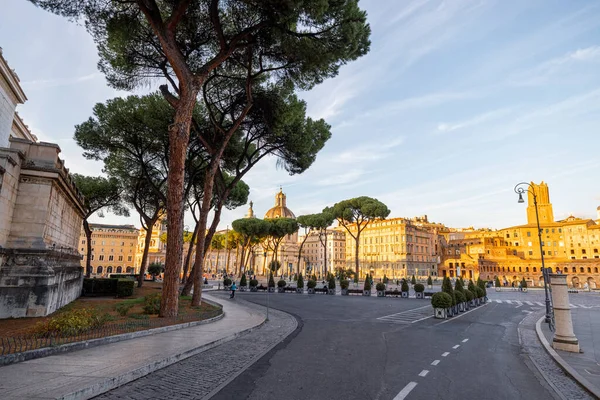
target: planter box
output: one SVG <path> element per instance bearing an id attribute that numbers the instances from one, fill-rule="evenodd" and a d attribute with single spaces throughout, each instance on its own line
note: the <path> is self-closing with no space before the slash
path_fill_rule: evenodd
<path id="1" fill-rule="evenodd" d="M 416 298 L 419 299 L 424 299 L 424 293 L 422 292 L 416 292 Z"/>
<path id="2" fill-rule="evenodd" d="M 258 292 L 258 287 L 255 286 L 251 286 L 250 288 L 250 292 Z"/>
<path id="3" fill-rule="evenodd" d="M 369 290 L 363 290 L 363 296 L 371 296 L 371 291 Z"/>
<path id="4" fill-rule="evenodd" d="M 275 291 L 275 287 L 268 287 L 268 292 L 270 293 L 274 293 Z"/>
<path id="5" fill-rule="evenodd" d="M 408 298 L 409 296 L 409 292 L 401 292 L 401 297 L 404 298 Z"/>
<path id="6" fill-rule="evenodd" d="M 377 291 L 377 297 L 385 297 L 385 291 Z"/>
<path id="7" fill-rule="evenodd" d="M 349 295 L 348 289 L 347 288 L 345 289 L 342 288 L 341 291 L 341 295 L 345 296 Z"/>
<path id="8" fill-rule="evenodd" d="M 434 311 L 434 317 L 440 319 L 447 319 L 447 316 L 446 309 L 442 308 L 435 308 Z"/>
<path id="9" fill-rule="evenodd" d="M 458 303 L 458 311 L 460 312 L 464 312 L 465 310 L 464 303 Z"/>
<path id="10" fill-rule="evenodd" d="M 336 293 L 336 289 L 328 289 L 328 293 L 326 294 L 331 295 L 335 295 Z"/>
<path id="11" fill-rule="evenodd" d="M 247 291 L 247 287 L 243 286 L 239 286 L 241 287 L 239 288 L 240 292 L 245 292 Z"/>
<path id="12" fill-rule="evenodd" d="M 496 287 L 495 290 L 496 292 L 500 292 L 501 290 L 501 288 L 500 287 Z"/>
<path id="13" fill-rule="evenodd" d="M 469 310 L 471 308 L 470 306 L 470 302 L 468 301 L 467 300 L 464 304 L 465 310 Z"/>
<path id="14" fill-rule="evenodd" d="M 224 290 L 229 291 L 231 290 L 231 286 L 224 286 Z"/>
<path id="15" fill-rule="evenodd" d="M 303 294 L 304 292 L 304 288 L 296 288 L 296 293 L 299 294 Z"/>
<path id="16" fill-rule="evenodd" d="M 278 287 L 277 290 L 278 293 L 285 293 L 285 287 Z"/>
<path id="17" fill-rule="evenodd" d="M 475 307 L 477 306 L 476 301 L 475 299 L 474 299 L 470 301 L 470 305 L 471 307 Z"/>
<path id="18" fill-rule="evenodd" d="M 451 317 L 455 314 L 453 314 L 453 310 L 451 306 L 450 308 L 445 309 L 446 311 L 446 313 L 447 317 Z"/>
<path id="19" fill-rule="evenodd" d="M 453 308 L 453 313 L 454 315 L 458 315 L 459 314 L 459 310 L 458 305 L 455 305 L 451 308 Z"/>
<path id="20" fill-rule="evenodd" d="M 308 288 L 307 290 L 308 294 L 315 294 L 315 289 L 313 288 Z"/>

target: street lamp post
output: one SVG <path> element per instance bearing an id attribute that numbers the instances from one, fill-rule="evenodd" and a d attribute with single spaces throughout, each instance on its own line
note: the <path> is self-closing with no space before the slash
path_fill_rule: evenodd
<path id="1" fill-rule="evenodd" d="M 518 203 L 524 203 L 523 193 L 527 192 L 531 194 L 533 198 L 536 217 L 536 221 L 538 234 L 542 268 L 545 294 L 545 302 L 546 312 L 545 321 L 552 329 L 552 317 L 551 302 L 548 289 L 548 275 L 544 261 L 544 254 L 542 238 L 542 232 L 540 227 L 537 202 L 537 196 L 534 189 L 531 184 L 524 182 L 515 185 L 514 191 L 519 195 Z M 524 188 L 525 185 L 528 188 Z"/>

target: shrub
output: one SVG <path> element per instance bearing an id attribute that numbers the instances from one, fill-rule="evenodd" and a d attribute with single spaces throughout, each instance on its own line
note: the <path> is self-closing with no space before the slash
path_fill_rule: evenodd
<path id="1" fill-rule="evenodd" d="M 331 289 L 335 289 L 336 287 L 336 283 L 335 276 L 331 275 L 329 278 L 328 283 L 328 288 Z"/>
<path id="2" fill-rule="evenodd" d="M 456 304 L 456 300 L 452 286 L 449 277 L 445 277 L 443 282 L 442 285 L 442 291 L 448 294 L 449 294 L 453 301 L 453 302 L 452 306 Z"/>
<path id="3" fill-rule="evenodd" d="M 223 281 L 224 286 L 231 286 L 232 284 L 232 280 L 229 278 L 224 278 Z"/>
<path id="4" fill-rule="evenodd" d="M 411 279 L 411 284 L 414 284 L 412 285 L 416 284 L 416 279 L 414 274 Z"/>
<path id="5" fill-rule="evenodd" d="M 461 291 L 455 291 L 455 294 L 457 303 L 463 303 L 466 301 L 466 297 L 464 293 Z"/>
<path id="6" fill-rule="evenodd" d="M 358 284 L 359 280 L 357 273 L 356 275 L 355 273 L 354 278 L 353 280 L 355 284 Z"/>
<path id="7" fill-rule="evenodd" d="M 143 312 L 148 315 L 159 314 L 160 309 L 161 297 L 161 293 L 156 293 L 145 296 L 144 301 Z"/>
<path id="8" fill-rule="evenodd" d="M 461 279 L 457 279 L 455 283 L 455 285 L 454 290 L 460 292 L 464 292 L 464 289 L 463 284 Z"/>
<path id="9" fill-rule="evenodd" d="M 367 276 L 364 283 L 363 290 L 368 291 L 370 291 L 372 287 L 370 280 L 367 274 Z"/>
<path id="10" fill-rule="evenodd" d="M 316 273 L 315 275 L 313 272 L 313 275 L 311 277 L 312 280 L 317 281 Z"/>
<path id="11" fill-rule="evenodd" d="M 387 285 L 389 281 L 389 280 L 385 274 L 384 273 L 383 282 L 383 283 Z"/>
<path id="12" fill-rule="evenodd" d="M 109 319 L 108 314 L 100 315 L 96 309 L 76 309 L 61 313 L 44 323 L 39 323 L 36 327 L 35 331 L 40 334 L 55 333 L 59 333 L 67 336 L 76 335 L 91 329 L 103 326 Z"/>
<path id="13" fill-rule="evenodd" d="M 340 282 L 340 287 L 343 289 L 348 289 L 349 285 L 349 281 L 345 279 L 341 281 Z"/>
<path id="14" fill-rule="evenodd" d="M 427 283 L 427 285 L 432 286 L 433 283 L 432 280 L 431 276 L 428 276 Z"/>
<path id="15" fill-rule="evenodd" d="M 117 297 L 128 297 L 133 295 L 134 289 L 135 281 L 127 279 L 119 279 L 117 283 Z"/>
<path id="16" fill-rule="evenodd" d="M 133 306 L 133 304 L 129 303 L 120 303 L 115 306 L 115 309 L 120 316 L 126 316 L 129 311 Z"/>
<path id="17" fill-rule="evenodd" d="M 239 286 L 242 287 L 246 287 L 247 285 L 247 281 L 246 274 L 244 273 L 241 278 Z"/>
<path id="18" fill-rule="evenodd" d="M 304 280 L 302 274 L 299 274 L 297 281 L 297 288 L 304 288 Z"/>
<path id="19" fill-rule="evenodd" d="M 307 282 L 307 286 L 309 289 L 313 289 L 315 288 L 317 284 L 316 280 L 315 280 L 312 279 Z"/>
<path id="20" fill-rule="evenodd" d="M 527 282 L 524 277 L 521 282 L 521 287 L 523 288 L 527 288 Z"/>
<path id="21" fill-rule="evenodd" d="M 155 280 L 157 276 L 161 274 L 164 270 L 164 268 L 163 264 L 156 262 L 149 264 L 149 266 L 147 272 L 152 275 L 153 280 Z"/>
<path id="22" fill-rule="evenodd" d="M 117 295 L 117 289 L 118 279 L 108 278 L 85 278 L 83 281 L 82 295 L 87 296 L 94 296 L 92 295 L 102 296 Z"/>
<path id="23" fill-rule="evenodd" d="M 401 286 L 401 291 L 404 292 L 409 292 L 409 286 L 407 281 L 405 280 L 403 280 Z"/>
<path id="24" fill-rule="evenodd" d="M 273 287 L 274 289 L 275 285 L 275 282 L 273 276 L 273 274 L 271 273 L 269 274 L 268 287 Z"/>
<path id="25" fill-rule="evenodd" d="M 474 283 L 470 279 L 468 286 L 468 290 L 469 290 L 475 294 L 476 292 Z"/>
<path id="26" fill-rule="evenodd" d="M 258 285 L 258 280 L 254 279 L 251 279 L 249 283 L 250 283 L 250 287 L 257 287 Z"/>
<path id="27" fill-rule="evenodd" d="M 453 301 L 452 296 L 445 292 L 438 292 L 434 294 L 433 294 L 431 302 L 433 308 L 443 308 L 445 309 L 450 307 L 453 305 Z"/>
<path id="28" fill-rule="evenodd" d="M 414 288 L 415 292 L 424 292 L 425 288 L 423 284 L 418 283 L 414 285 Z"/>
<path id="29" fill-rule="evenodd" d="M 282 288 L 286 286 L 287 284 L 288 283 L 284 280 L 282 279 L 277 282 L 277 287 Z"/>
<path id="30" fill-rule="evenodd" d="M 376 290 L 379 291 L 385 291 L 385 284 L 381 282 L 380 282 L 376 284 Z"/>
<path id="31" fill-rule="evenodd" d="M 467 289 L 464 293 L 467 301 L 471 301 L 473 300 L 475 296 L 473 292 Z"/>
<path id="32" fill-rule="evenodd" d="M 475 291 L 476 295 L 477 298 L 481 298 L 485 296 L 483 289 L 482 289 L 479 287 L 475 287 Z"/>
<path id="33" fill-rule="evenodd" d="M 486 285 L 486 281 L 481 279 L 482 278 L 478 278 L 477 282 L 477 286 L 481 288 L 483 291 L 483 296 L 480 297 L 484 297 L 487 296 Z"/>
<path id="34" fill-rule="evenodd" d="M 276 260 L 272 260 L 269 264 L 269 267 L 270 271 L 275 272 L 279 270 L 281 266 L 280 262 Z"/>

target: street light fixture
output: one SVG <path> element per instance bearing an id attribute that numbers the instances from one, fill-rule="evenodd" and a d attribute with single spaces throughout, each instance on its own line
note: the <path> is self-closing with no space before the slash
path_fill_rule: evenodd
<path id="1" fill-rule="evenodd" d="M 548 288 L 548 272 L 545 267 L 544 258 L 544 254 L 542 238 L 542 231 L 540 227 L 537 200 L 537 196 L 532 185 L 523 181 L 515 186 L 514 190 L 519 196 L 518 203 L 524 203 L 523 193 L 527 192 L 531 194 L 533 198 L 534 205 L 536 216 L 536 221 L 538 234 L 542 268 L 545 294 L 545 303 L 546 311 L 545 322 L 549 324 L 551 330 L 553 326 L 552 321 L 553 321 L 551 303 Z"/>

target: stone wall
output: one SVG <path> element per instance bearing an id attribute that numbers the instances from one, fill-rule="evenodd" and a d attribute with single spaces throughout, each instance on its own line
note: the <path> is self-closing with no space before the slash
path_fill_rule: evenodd
<path id="1" fill-rule="evenodd" d="M 11 130 L 17 102 L 17 100 L 4 79 L 0 79 L 0 147 L 8 147 Z"/>
<path id="2" fill-rule="evenodd" d="M 22 153 L 14 150 L 4 148 L 0 148 L 0 238 L 0 248 L 5 247 L 10 231 L 14 207 L 17 196 L 20 171 L 23 158 Z"/>

